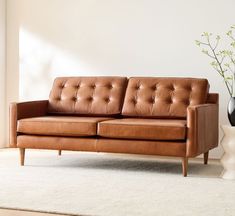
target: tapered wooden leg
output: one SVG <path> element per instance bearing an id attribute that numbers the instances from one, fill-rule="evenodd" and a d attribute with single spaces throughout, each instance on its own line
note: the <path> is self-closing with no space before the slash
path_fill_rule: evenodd
<path id="1" fill-rule="evenodd" d="M 208 161 L 209 151 L 205 153 L 204 154 L 204 164 L 208 164 Z"/>
<path id="2" fill-rule="evenodd" d="M 61 154 L 62 150 L 59 150 L 58 153 L 59 156 L 61 156 Z"/>
<path id="3" fill-rule="evenodd" d="M 25 154 L 25 149 L 23 148 L 18 149 L 20 150 L 20 165 L 23 166 L 24 166 Z"/>
<path id="4" fill-rule="evenodd" d="M 188 163 L 188 159 L 189 158 L 185 157 L 183 158 L 182 159 L 182 168 L 183 176 L 186 177 L 187 175 Z"/>

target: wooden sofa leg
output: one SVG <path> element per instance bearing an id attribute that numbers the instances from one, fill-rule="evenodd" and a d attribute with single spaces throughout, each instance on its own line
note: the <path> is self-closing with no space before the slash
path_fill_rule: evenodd
<path id="1" fill-rule="evenodd" d="M 23 148 L 18 149 L 20 150 L 20 165 L 23 166 L 24 166 L 25 156 L 25 149 Z"/>
<path id="2" fill-rule="evenodd" d="M 188 158 L 187 157 L 183 157 L 182 160 L 182 168 L 183 176 L 186 177 L 187 176 L 188 162 Z"/>
<path id="3" fill-rule="evenodd" d="M 59 156 L 61 156 L 61 154 L 62 150 L 59 150 L 58 153 Z"/>
<path id="4" fill-rule="evenodd" d="M 204 154 L 204 164 L 208 164 L 208 161 L 209 151 L 205 153 Z"/>

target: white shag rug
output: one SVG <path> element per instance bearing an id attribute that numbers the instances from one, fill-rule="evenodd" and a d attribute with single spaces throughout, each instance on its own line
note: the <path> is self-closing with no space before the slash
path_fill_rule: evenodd
<path id="1" fill-rule="evenodd" d="M 0 207 L 72 214 L 77 215 L 104 216 L 162 216 L 177 215 L 181 216 L 186 215 L 229 216 L 235 215 L 235 181 L 224 180 L 219 177 L 223 167 L 217 162 L 213 161 L 209 161 L 209 165 L 203 165 L 201 160 L 190 160 L 188 177 L 184 178 L 181 173 L 181 161 L 178 159 L 170 159 L 166 158 L 123 155 L 96 153 L 62 152 L 62 156 L 58 156 L 56 151 L 26 150 L 26 159 L 24 168 L 19 166 L 19 159 L 18 150 L 12 149 L 0 150 Z"/>

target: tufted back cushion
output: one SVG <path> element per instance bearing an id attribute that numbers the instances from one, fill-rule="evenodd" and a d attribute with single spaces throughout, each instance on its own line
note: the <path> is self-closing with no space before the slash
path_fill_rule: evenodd
<path id="1" fill-rule="evenodd" d="M 52 89 L 50 93 L 49 102 L 48 113 L 64 114 L 73 114 L 96 115 L 111 115 L 120 114 L 127 82 L 127 78 L 123 77 L 60 77 L 55 79 Z"/>
<path id="2" fill-rule="evenodd" d="M 129 79 L 125 97 L 122 111 L 122 115 L 127 116 L 156 117 L 154 118 L 186 118 L 186 113 L 188 105 L 194 105 L 201 104 L 206 102 L 209 86 L 207 79 L 183 78 L 154 78 L 134 77 Z"/>

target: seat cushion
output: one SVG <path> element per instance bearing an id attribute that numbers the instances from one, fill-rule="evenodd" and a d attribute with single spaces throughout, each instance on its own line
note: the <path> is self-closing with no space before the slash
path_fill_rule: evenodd
<path id="1" fill-rule="evenodd" d="M 153 140 L 185 140 L 186 136 L 186 120 L 179 120 L 157 119 L 145 119 L 127 118 L 125 119 L 120 119 L 110 120 L 98 123 L 98 135 L 103 137 L 116 138 L 136 139 Z"/>
<path id="2" fill-rule="evenodd" d="M 208 95 L 209 85 L 208 81 L 206 79 L 190 78 L 176 78 L 138 77 L 134 77 L 129 79 L 125 97 L 122 111 L 122 115 L 128 117 L 158 118 L 166 118 L 170 119 L 175 118 L 181 119 L 186 118 L 187 112 L 187 107 L 191 106 L 205 103 Z"/>
<path id="3" fill-rule="evenodd" d="M 96 135 L 97 131 L 97 123 L 100 121 L 108 120 L 112 118 L 100 117 L 85 117 L 63 116 L 46 116 L 44 117 L 27 118 L 19 120 L 17 126 L 17 132 L 25 134 L 40 135 L 44 135 L 67 136 L 92 136 Z"/>

